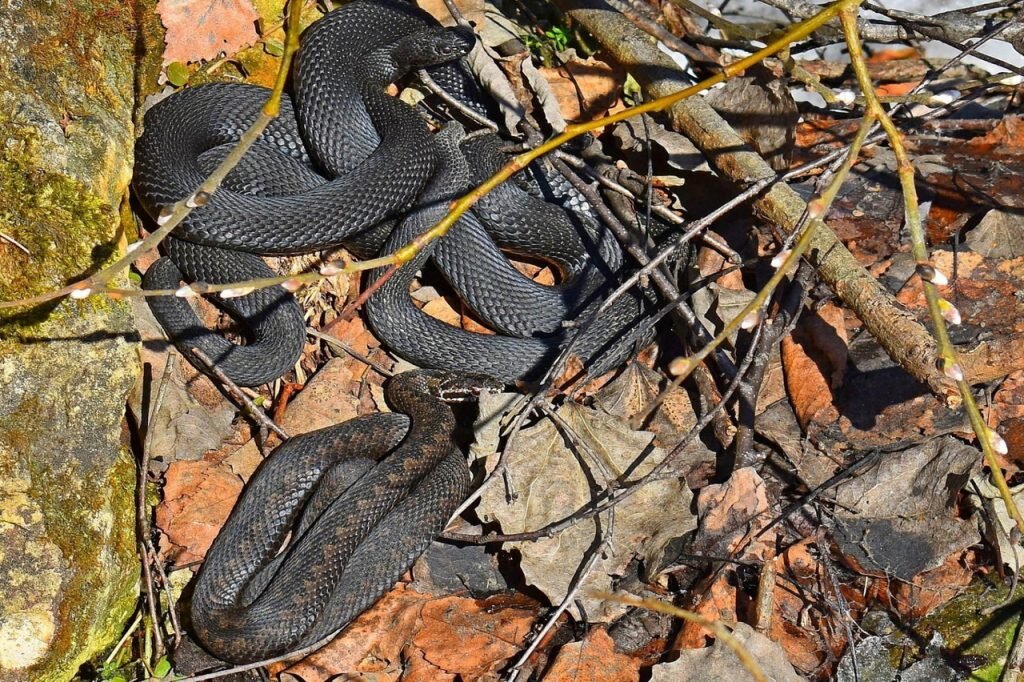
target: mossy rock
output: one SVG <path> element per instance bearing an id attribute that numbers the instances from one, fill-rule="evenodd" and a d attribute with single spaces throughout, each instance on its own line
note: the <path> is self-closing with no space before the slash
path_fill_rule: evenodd
<path id="1" fill-rule="evenodd" d="M 126 395 L 138 375 L 138 356 L 131 310 L 125 303 L 95 297 L 0 312 L 0 595 L 0 680 L 68 680 L 85 662 L 116 642 L 135 606 L 139 571 L 135 551 L 133 500 L 135 468 L 120 439 Z M 136 30 L 131 4 L 113 0 L 27 0 L 0 6 L 0 224 L 0 231 L 26 247 L 27 254 L 0 235 L 0 300 L 12 300 L 52 290 L 94 272 L 121 252 L 124 240 L 120 216 L 131 174 Z"/>

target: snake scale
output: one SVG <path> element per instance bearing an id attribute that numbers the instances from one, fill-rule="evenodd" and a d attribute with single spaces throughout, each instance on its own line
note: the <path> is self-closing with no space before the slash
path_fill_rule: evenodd
<path id="1" fill-rule="evenodd" d="M 507 381 L 536 375 L 552 361 L 568 338 L 562 321 L 588 319 L 617 280 L 623 257 L 615 240 L 585 211 L 566 210 L 573 197 L 535 182 L 500 186 L 454 226 L 449 235 L 425 248 L 367 301 L 367 316 L 375 331 L 394 352 L 428 369 L 404 374 L 388 382 L 387 397 L 395 413 L 368 416 L 291 439 L 274 451 L 252 478 L 200 570 L 192 603 L 193 627 L 207 649 L 222 659 L 239 662 L 266 658 L 314 643 L 343 627 L 399 579 L 468 492 L 469 470 L 452 442 L 455 420 L 445 401 L 463 399 Z M 481 112 L 487 108 L 461 60 L 475 41 L 470 30 L 441 28 L 428 14 L 400 0 L 356 0 L 327 14 L 304 33 L 294 73 L 294 95 L 206 205 L 192 212 L 165 243 L 165 255 L 143 276 L 146 289 L 178 288 L 182 280 L 225 284 L 273 274 L 259 256 L 296 254 L 343 245 L 362 256 L 395 250 L 434 224 L 452 201 L 506 162 L 495 135 L 468 136 L 456 122 L 433 134 L 416 110 L 386 94 L 386 87 L 415 68 L 431 67 L 432 76 Z M 224 83 L 188 88 L 154 105 L 146 114 L 144 132 L 137 142 L 134 187 L 141 204 L 153 217 L 190 194 L 229 151 L 256 116 L 268 93 L 261 87 Z M 276 287 L 217 302 L 247 330 L 246 343 L 236 344 L 204 327 L 188 301 L 174 297 L 150 297 L 151 309 L 174 343 L 196 365 L 191 348 L 201 349 L 235 383 L 257 386 L 291 370 L 305 342 L 303 314 L 292 296 Z M 596 372 L 628 355 L 643 323 L 641 299 L 626 295 L 608 309 L 575 348 Z M 472 334 L 429 317 L 413 305 L 408 290 L 412 278 L 430 259 L 475 312 L 499 333 Z M 542 257 L 559 269 L 563 282 L 550 288 L 535 284 L 512 267 L 503 251 Z"/>

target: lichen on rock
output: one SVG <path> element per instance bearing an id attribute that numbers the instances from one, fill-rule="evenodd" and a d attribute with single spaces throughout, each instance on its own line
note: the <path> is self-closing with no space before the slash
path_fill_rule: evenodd
<path id="1" fill-rule="evenodd" d="M 81 301 L 66 300 L 36 307 L 0 311 L 0 595 L 0 680 L 67 680 L 84 662 L 115 643 L 135 605 L 138 579 L 133 512 L 134 465 L 120 443 L 125 397 L 139 371 L 134 325 L 128 305 L 95 296 Z M 95 272 L 117 255 L 123 244 L 120 210 L 131 174 L 135 26 L 131 6 L 114 0 L 26 0 L 0 6 L 0 209 L 0 231 L 26 247 L 28 254 L 0 236 L 0 300 L 12 300 L 54 289 Z"/>

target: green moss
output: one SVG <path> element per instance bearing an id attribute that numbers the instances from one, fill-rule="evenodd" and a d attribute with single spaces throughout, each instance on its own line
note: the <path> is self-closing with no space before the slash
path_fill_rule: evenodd
<path id="1" fill-rule="evenodd" d="M 94 273 L 114 256 L 117 248 L 116 236 L 111 236 L 111 225 L 117 223 L 117 217 L 109 206 L 81 183 L 64 175 L 47 170 L 40 158 L 38 133 L 30 127 L 16 126 L 0 118 L 0 130 L 15 128 L 15 135 L 7 135 L 7 144 L 0 146 L 0 195 L 6 199 L 0 205 L 0 230 L 22 244 L 30 253 L 12 248 L 0 249 L 0 270 L 6 274 L 0 281 L 0 300 L 15 300 L 52 290 Z M 49 305 L 26 310 L 0 311 L 0 334 L 5 340 L 24 339 L 23 332 L 43 321 L 55 306 Z M 109 302 L 97 297 L 82 302 L 82 306 L 71 306 L 75 315 L 88 314 L 109 306 Z"/>
<path id="2" fill-rule="evenodd" d="M 1007 597 L 1007 588 L 993 583 L 988 578 L 975 581 L 964 593 L 921 621 L 913 630 L 926 639 L 935 631 L 941 633 L 945 642 L 945 649 L 959 657 L 966 656 L 977 656 L 984 661 L 983 667 L 974 670 L 969 679 L 981 681 L 997 681 L 1001 676 L 1007 656 L 1019 623 L 1020 612 L 1024 599 L 1024 584 L 1018 586 L 1013 599 L 1001 606 Z M 985 616 L 984 609 L 997 607 L 993 613 Z"/>
<path id="3" fill-rule="evenodd" d="M 58 548 L 65 563 L 72 568 L 61 586 L 57 622 L 76 626 L 58 628 L 55 639 L 48 648 L 49 655 L 31 668 L 40 675 L 32 679 L 69 680 L 83 663 L 110 647 L 119 637 L 125 624 L 133 612 L 137 601 L 139 570 L 136 561 L 133 505 L 131 495 L 109 495 L 102 491 L 129 491 L 134 487 L 135 469 L 129 453 L 122 451 L 105 482 L 85 477 L 80 487 L 69 489 L 67 472 L 29 463 L 32 484 L 28 494 L 40 507 L 46 519 L 46 540 Z M 97 552 L 95 547 L 103 547 L 105 551 Z"/>

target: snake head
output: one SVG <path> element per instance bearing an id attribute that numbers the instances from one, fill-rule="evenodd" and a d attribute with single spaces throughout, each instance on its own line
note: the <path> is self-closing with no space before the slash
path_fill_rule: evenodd
<path id="1" fill-rule="evenodd" d="M 498 393 L 504 389 L 504 383 L 486 374 L 474 372 L 458 372 L 446 370 L 434 370 L 424 369 L 396 376 L 413 384 L 417 384 L 426 392 L 446 402 L 466 402 L 474 400 L 480 395 L 486 393 Z"/>
<path id="2" fill-rule="evenodd" d="M 395 44 L 392 55 L 397 63 L 411 69 L 417 69 L 444 63 L 464 57 L 473 48 L 476 38 L 472 30 L 464 27 L 450 28 L 431 28 L 407 36 Z"/>

